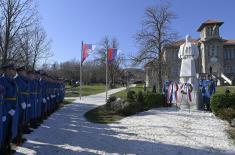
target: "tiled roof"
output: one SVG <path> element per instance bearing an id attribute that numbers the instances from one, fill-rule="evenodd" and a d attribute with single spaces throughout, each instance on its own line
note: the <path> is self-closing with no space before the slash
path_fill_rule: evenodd
<path id="1" fill-rule="evenodd" d="M 206 21 L 201 24 L 197 31 L 199 32 L 207 25 L 211 25 L 216 24 L 220 26 L 224 23 L 224 22 L 217 20 L 210 20 L 210 19 Z"/>
<path id="2" fill-rule="evenodd" d="M 224 45 L 235 45 L 235 40 L 224 40 Z"/>
<path id="3" fill-rule="evenodd" d="M 185 39 L 180 39 L 182 40 L 179 40 L 167 46 L 168 47 L 177 47 L 183 44 L 184 42 L 185 44 Z M 191 39 L 191 42 L 196 44 L 197 43 L 199 42 L 199 39 Z"/>

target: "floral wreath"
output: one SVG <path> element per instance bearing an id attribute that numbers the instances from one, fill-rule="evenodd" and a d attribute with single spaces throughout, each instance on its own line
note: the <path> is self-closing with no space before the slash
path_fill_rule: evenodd
<path id="1" fill-rule="evenodd" d="M 193 91 L 193 87 L 191 83 L 183 83 L 181 87 L 181 91 L 182 94 L 187 94 L 186 90 L 184 89 L 182 89 L 184 85 L 185 86 L 188 85 L 189 87 L 189 92 L 191 93 Z"/>
<path id="2" fill-rule="evenodd" d="M 177 92 L 179 89 L 178 84 L 175 83 L 176 88 L 175 92 Z"/>

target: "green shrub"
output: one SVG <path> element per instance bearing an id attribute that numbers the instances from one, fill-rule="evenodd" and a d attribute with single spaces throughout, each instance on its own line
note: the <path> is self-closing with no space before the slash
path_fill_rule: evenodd
<path id="1" fill-rule="evenodd" d="M 223 108 L 227 108 L 232 107 L 230 108 L 235 108 L 235 94 L 228 93 L 230 94 L 215 94 L 212 96 L 210 101 L 211 109 L 215 115 L 218 115 L 219 111 Z"/>
<path id="2" fill-rule="evenodd" d="M 110 96 L 107 101 L 106 106 L 106 107 L 110 108 L 112 102 L 116 101 L 117 97 L 115 96 Z"/>
<path id="3" fill-rule="evenodd" d="M 225 92 L 225 94 L 230 94 L 230 90 L 228 89 L 226 89 Z"/>
<path id="4" fill-rule="evenodd" d="M 121 112 L 123 115 L 128 116 L 135 114 L 138 112 L 141 112 L 142 110 L 142 108 L 140 104 L 136 102 L 132 102 L 131 104 L 130 102 L 130 105 L 123 109 Z"/>
<path id="5" fill-rule="evenodd" d="M 127 92 L 127 100 L 130 102 L 134 102 L 136 97 L 135 95 L 135 91 L 131 90 Z"/>
<path id="6" fill-rule="evenodd" d="M 235 109 L 233 108 L 223 108 L 219 110 L 218 115 L 221 119 L 227 120 L 229 122 L 233 121 L 231 120 L 235 118 Z"/>
<path id="7" fill-rule="evenodd" d="M 151 108 L 163 106 L 164 102 L 164 96 L 162 94 L 154 93 L 147 93 L 144 99 L 144 106 L 145 110 L 147 110 Z"/>
<path id="8" fill-rule="evenodd" d="M 144 96 L 142 91 L 139 91 L 137 95 L 137 102 L 140 103 L 144 103 Z"/>

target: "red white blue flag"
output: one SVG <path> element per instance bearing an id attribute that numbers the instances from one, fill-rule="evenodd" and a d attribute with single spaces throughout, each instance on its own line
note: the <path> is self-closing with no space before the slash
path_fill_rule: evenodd
<path id="1" fill-rule="evenodd" d="M 96 46 L 97 45 L 89 44 L 83 44 L 82 51 L 82 64 L 90 54 L 95 50 Z"/>
<path id="2" fill-rule="evenodd" d="M 109 48 L 108 51 L 108 64 L 110 64 L 116 59 L 118 50 L 114 48 Z"/>

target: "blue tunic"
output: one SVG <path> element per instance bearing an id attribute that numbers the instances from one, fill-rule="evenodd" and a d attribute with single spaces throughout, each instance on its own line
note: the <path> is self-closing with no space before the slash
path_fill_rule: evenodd
<path id="1" fill-rule="evenodd" d="M 17 97 L 18 95 L 18 101 L 20 108 L 20 117 L 19 121 L 22 121 L 19 123 L 26 123 L 28 118 L 27 117 L 27 112 L 28 108 L 27 108 L 29 92 L 28 88 L 29 89 L 27 80 L 22 76 L 21 77 L 20 75 L 16 77 L 15 80 L 16 83 L 18 88 L 18 92 Z"/>
<path id="2" fill-rule="evenodd" d="M 4 127 L 2 126 L 4 126 L 3 117 L 3 105 L 4 103 L 3 98 L 5 90 L 3 86 L 1 84 L 0 87 L 0 145 L 2 145 L 3 141 L 3 131 Z M 1 81 L 1 77 L 0 79 Z"/>
<path id="3" fill-rule="evenodd" d="M 10 134 L 11 136 L 10 138 L 14 139 L 17 135 L 18 131 L 19 113 L 19 105 L 17 102 L 17 86 L 13 78 L 6 76 L 2 76 L 0 82 L 1 82 L 0 84 L 5 88 L 4 101 L 3 111 L 3 115 L 6 116 L 6 120 L 4 126 L 4 131 L 3 139 L 7 138 Z M 10 126 L 10 131 L 9 129 Z"/>

